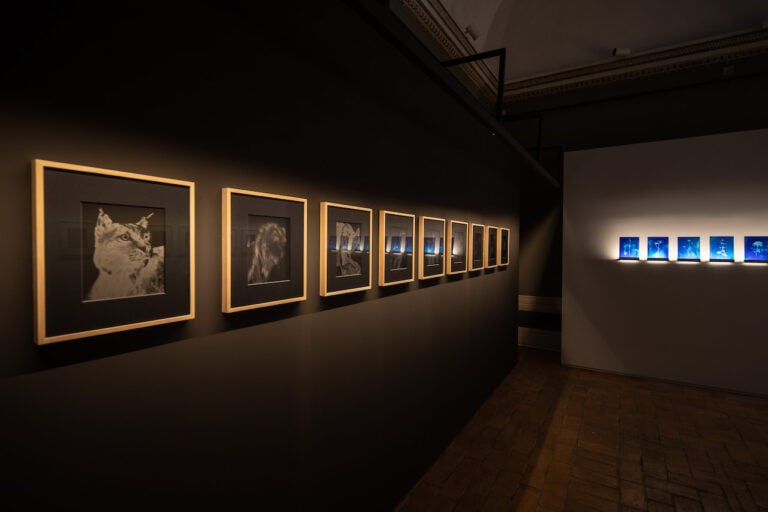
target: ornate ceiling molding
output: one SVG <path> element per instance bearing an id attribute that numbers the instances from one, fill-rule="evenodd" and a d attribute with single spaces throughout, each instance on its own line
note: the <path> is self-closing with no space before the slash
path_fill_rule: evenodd
<path id="1" fill-rule="evenodd" d="M 420 26 L 430 39 L 432 43 L 442 50 L 448 59 L 460 58 L 478 53 L 468 39 L 466 35 L 458 26 L 439 0 L 397 0 L 398 4 L 405 9 Z M 482 97 L 490 103 L 495 103 L 497 78 L 485 61 L 477 61 L 467 64 L 453 67 L 451 70 L 463 76 Z"/>
<path id="2" fill-rule="evenodd" d="M 573 91 L 612 84 L 624 81 L 650 77 L 715 64 L 724 64 L 735 60 L 764 54 L 768 54 L 768 29 L 760 29 L 694 43 L 644 53 L 629 57 L 621 57 L 593 65 L 585 66 L 564 71 L 506 83 L 504 91 L 504 106 L 511 106 L 520 101 Z"/>
<path id="3" fill-rule="evenodd" d="M 506 82 L 504 89 L 504 107 L 513 109 L 515 104 L 528 100 L 666 74 L 716 64 L 724 64 L 739 59 L 768 54 L 768 28 L 764 28 L 647 52 L 627 57 L 617 57 L 603 62 L 530 78 Z M 479 53 L 439 0 L 394 0 L 401 12 L 406 14 L 418 25 L 429 40 L 430 46 L 437 48 L 442 55 L 437 58 L 454 59 Z M 478 61 L 472 63 L 451 68 L 459 77 L 462 82 L 490 104 L 496 103 L 496 77 L 486 61 Z"/>

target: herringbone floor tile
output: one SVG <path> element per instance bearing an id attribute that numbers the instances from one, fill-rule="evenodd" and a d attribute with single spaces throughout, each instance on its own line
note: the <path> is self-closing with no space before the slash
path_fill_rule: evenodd
<path id="1" fill-rule="evenodd" d="M 542 512 L 579 511 L 768 511 L 768 399 L 562 367 L 558 354 L 521 348 L 518 364 L 398 507 L 399 512 L 464 511 L 538 511 Z"/>

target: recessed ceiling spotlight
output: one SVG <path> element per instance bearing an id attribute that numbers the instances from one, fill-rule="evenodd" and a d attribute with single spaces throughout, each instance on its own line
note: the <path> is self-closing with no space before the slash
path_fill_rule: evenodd
<path id="1" fill-rule="evenodd" d="M 620 47 L 615 47 L 612 52 L 613 56 L 618 57 L 625 57 L 630 55 L 631 54 L 631 50 L 630 48 Z"/>

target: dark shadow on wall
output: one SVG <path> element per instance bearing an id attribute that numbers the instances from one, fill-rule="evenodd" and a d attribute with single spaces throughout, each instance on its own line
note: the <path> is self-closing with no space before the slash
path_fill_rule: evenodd
<path id="1" fill-rule="evenodd" d="M 431 278 L 433 279 L 419 280 L 418 283 L 418 287 L 419 289 L 428 288 L 442 284 L 442 278 Z"/>
<path id="2" fill-rule="evenodd" d="M 299 302 L 291 303 L 226 314 L 222 315 L 228 329 L 239 329 L 253 326 L 268 322 L 273 322 L 293 317 L 299 314 L 300 308 Z"/>
<path id="3" fill-rule="evenodd" d="M 125 331 L 87 338 L 80 340 L 56 343 L 33 347 L 43 369 L 47 369 L 111 357 L 125 353 L 148 349 L 169 343 L 173 343 L 189 338 L 188 322 L 184 322 L 143 328 L 139 334 L 134 331 Z M 32 344 L 31 339 L 25 342 Z"/>
<path id="4" fill-rule="evenodd" d="M 446 281 L 449 282 L 455 282 L 463 280 L 466 276 L 467 274 L 468 273 L 465 272 L 458 274 L 448 274 L 446 277 Z"/>
<path id="5" fill-rule="evenodd" d="M 552 189 L 540 178 L 530 173 L 524 173 L 521 180 L 521 188 L 527 192 L 521 195 L 520 256 L 520 294 L 545 297 L 562 297 L 562 201 L 563 189 Z M 553 148 L 542 151 L 542 164 L 555 176 L 562 176 L 563 164 L 561 148 Z"/>
<path id="6" fill-rule="evenodd" d="M 393 296 L 401 294 L 406 293 L 411 290 L 411 283 L 401 283 L 401 284 L 385 286 L 386 287 L 378 287 L 377 292 L 378 296 L 382 298 L 387 297 Z"/>

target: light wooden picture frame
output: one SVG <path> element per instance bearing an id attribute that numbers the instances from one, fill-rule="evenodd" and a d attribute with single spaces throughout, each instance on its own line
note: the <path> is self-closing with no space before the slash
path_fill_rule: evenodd
<path id="1" fill-rule="evenodd" d="M 372 264 L 372 209 L 368 208 L 329 202 L 320 202 L 320 296 L 324 297 L 367 290 L 372 288 L 371 268 Z"/>
<path id="2" fill-rule="evenodd" d="M 415 226 L 415 215 L 406 213 L 381 210 L 379 214 L 379 250 L 378 285 L 383 287 L 407 283 L 415 281 L 415 260 L 414 256 Z"/>
<path id="3" fill-rule="evenodd" d="M 499 228 L 495 226 L 486 226 L 485 233 L 485 247 L 484 268 L 494 268 L 498 266 L 499 238 Z"/>
<path id="4" fill-rule="evenodd" d="M 419 272 L 419 280 L 438 278 L 445 275 L 445 219 L 441 218 L 425 216 L 419 216 L 419 246 L 418 250 Z"/>
<path id="5" fill-rule="evenodd" d="M 484 268 L 485 260 L 485 250 L 486 246 L 485 241 L 485 225 L 481 224 L 471 223 L 469 233 L 468 262 L 468 271 L 476 271 Z"/>
<path id="6" fill-rule="evenodd" d="M 40 159 L 32 161 L 33 185 L 33 228 L 35 343 L 40 345 L 193 319 L 195 315 L 195 222 L 194 182 Z"/>
<path id="7" fill-rule="evenodd" d="M 222 312 L 230 313 L 306 300 L 307 292 L 307 199 L 303 198 L 232 188 L 222 188 Z"/>
<path id="8" fill-rule="evenodd" d="M 499 266 L 505 266 L 509 265 L 510 259 L 510 228 L 500 228 L 499 235 L 499 247 L 498 252 L 499 262 Z"/>
<path id="9" fill-rule="evenodd" d="M 467 271 L 468 263 L 468 222 L 449 220 L 447 224 L 446 239 L 447 240 L 446 247 L 447 260 L 446 265 L 446 273 L 450 275 L 460 274 Z"/>

